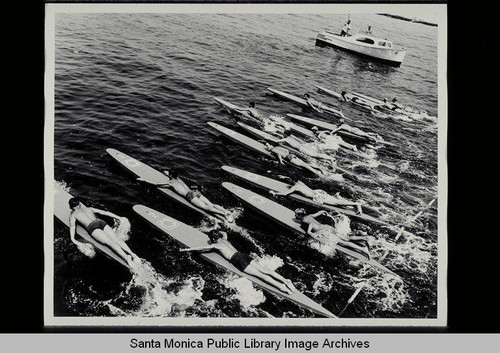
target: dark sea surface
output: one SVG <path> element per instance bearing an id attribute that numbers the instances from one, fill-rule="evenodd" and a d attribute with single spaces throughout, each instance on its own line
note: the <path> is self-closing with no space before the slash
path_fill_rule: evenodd
<path id="1" fill-rule="evenodd" d="M 437 122 L 438 100 L 437 69 L 437 28 L 373 14 L 350 15 L 354 32 L 372 26 L 373 33 L 409 50 L 401 67 L 394 68 L 333 49 L 314 46 L 317 33 L 327 29 L 339 32 L 346 15 L 288 14 L 65 14 L 55 15 L 55 94 L 54 179 L 95 206 L 128 218 L 132 227 L 128 244 L 147 264 L 149 270 L 134 276 L 118 264 L 101 255 L 89 260 L 70 242 L 68 228 L 55 222 L 55 241 L 54 316 L 210 317 L 316 317 L 312 313 L 253 286 L 250 282 L 220 269 L 194 254 L 179 253 L 179 244 L 137 216 L 131 206 L 144 204 L 204 231 L 214 226 L 195 213 L 170 201 L 155 188 L 135 180 L 106 153 L 106 148 L 115 148 L 159 170 L 179 169 L 188 183 L 197 182 L 209 199 L 232 210 L 244 231 L 229 232 L 229 238 L 240 250 L 252 253 L 262 262 L 294 281 L 296 287 L 335 314 L 340 313 L 358 286 L 366 281 L 362 291 L 341 315 L 347 318 L 435 318 L 437 314 L 437 202 L 427 207 L 438 193 Z M 261 112 L 274 115 L 297 114 L 337 123 L 333 117 L 319 115 L 271 95 L 268 86 L 303 97 L 304 92 L 343 111 L 349 124 L 379 134 L 394 145 L 377 150 L 374 158 L 359 160 L 339 151 L 336 162 L 355 176 L 341 180 L 315 178 L 298 170 L 288 170 L 220 136 L 207 122 L 212 121 L 244 133 L 212 97 L 218 97 L 243 107 L 253 100 Z M 244 206 L 220 185 L 225 180 L 263 193 L 220 170 L 225 164 L 290 182 L 297 179 L 349 199 L 362 200 L 377 211 L 383 219 L 402 225 L 423 210 L 418 219 L 405 225 L 408 231 L 395 243 L 394 239 L 398 231 L 350 219 L 351 234 L 366 235 L 375 259 L 390 250 L 384 264 L 401 277 L 363 266 L 345 256 L 326 253 L 306 239 L 291 233 Z M 313 84 L 339 91 L 347 89 L 378 98 L 398 97 L 398 101 L 423 113 L 411 122 L 373 114 L 316 92 Z M 279 197 L 278 201 L 294 209 L 301 205 Z"/>

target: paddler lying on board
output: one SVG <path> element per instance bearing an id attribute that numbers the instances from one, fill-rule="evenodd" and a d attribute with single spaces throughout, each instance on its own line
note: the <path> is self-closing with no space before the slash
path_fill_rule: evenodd
<path id="1" fill-rule="evenodd" d="M 331 130 L 332 132 L 330 133 L 334 134 L 341 130 L 343 130 L 351 133 L 358 136 L 363 137 L 373 142 L 377 142 L 382 140 L 381 136 L 375 133 L 368 133 L 358 128 L 353 127 L 345 123 L 345 119 L 339 118 L 339 122 L 341 123 L 335 130 Z"/>
<path id="2" fill-rule="evenodd" d="M 318 139 L 322 142 L 328 145 L 335 145 L 349 149 L 353 151 L 358 151 L 357 146 L 346 142 L 339 136 L 334 134 L 331 130 L 326 130 L 320 131 L 317 126 L 312 126 L 311 130 Z"/>
<path id="3" fill-rule="evenodd" d="M 141 263 L 139 258 L 128 246 L 123 240 L 119 238 L 113 230 L 105 221 L 98 218 L 96 214 L 107 216 L 115 219 L 120 220 L 120 217 L 110 212 L 91 207 L 85 206 L 77 197 L 73 197 L 68 201 L 71 211 L 69 220 L 70 226 L 70 235 L 71 241 L 84 253 L 90 250 L 87 248 L 88 244 L 80 242 L 75 239 L 76 229 L 77 222 L 81 224 L 95 241 L 107 247 L 123 259 L 132 269 Z"/>
<path id="4" fill-rule="evenodd" d="M 137 180 L 144 181 L 159 187 L 168 187 L 173 189 L 178 194 L 196 206 L 204 210 L 224 218 L 227 222 L 232 223 L 234 220 L 229 212 L 221 206 L 213 203 L 206 198 L 198 189 L 196 185 L 190 187 L 179 177 L 177 172 L 173 171 L 170 172 L 166 171 L 162 172 L 171 179 L 164 183 L 158 184 L 138 177 Z"/>
<path id="5" fill-rule="evenodd" d="M 284 161 L 286 161 L 293 165 L 297 166 L 297 167 L 306 169 L 317 175 L 322 177 L 323 173 L 319 168 L 314 167 L 300 159 L 293 154 L 287 149 L 283 147 L 279 146 L 274 146 L 266 142 L 267 149 L 277 157 L 280 164 L 284 164 Z"/>
<path id="6" fill-rule="evenodd" d="M 241 109 L 237 109 L 237 108 L 234 109 L 240 112 L 246 112 L 251 116 L 259 120 L 261 120 L 263 119 L 263 115 L 255 108 L 255 103 L 251 101 L 250 103 L 249 101 L 249 107 Z"/>
<path id="7" fill-rule="evenodd" d="M 341 94 L 341 96 L 345 101 L 357 104 L 365 107 L 371 110 L 373 110 L 374 109 L 376 105 L 366 100 L 359 98 L 361 97 L 354 96 L 348 97 L 346 91 L 342 91 Z"/>
<path id="8" fill-rule="evenodd" d="M 220 231 L 214 234 L 212 233 L 208 234 L 212 244 L 211 245 L 189 248 L 180 250 L 181 252 L 194 251 L 209 251 L 216 250 L 227 260 L 231 262 L 237 269 L 248 274 L 259 278 L 280 290 L 288 294 L 295 292 L 295 288 L 291 280 L 286 279 L 273 270 L 268 270 L 260 265 L 248 254 L 240 252 L 228 241 L 226 232 Z"/>
<path id="9" fill-rule="evenodd" d="M 297 150 L 303 154 L 314 158 L 325 159 L 335 163 L 335 158 L 327 154 L 319 152 L 313 148 L 307 146 L 305 142 L 292 135 L 290 130 L 285 130 L 283 133 L 283 138 L 277 141 L 277 143 L 284 143 Z"/>
<path id="10" fill-rule="evenodd" d="M 352 201 L 346 200 L 337 195 L 333 196 L 329 194 L 325 191 L 320 189 L 312 189 L 301 181 L 299 180 L 285 192 L 277 192 L 273 190 L 269 191 L 271 195 L 276 196 L 278 195 L 283 196 L 287 196 L 295 192 L 303 195 L 309 198 L 314 202 L 320 205 L 324 204 L 333 206 L 348 207 L 355 207 L 357 211 L 357 214 L 362 214 L 362 207 L 361 203 Z"/>
<path id="11" fill-rule="evenodd" d="M 303 225 L 307 226 L 306 233 L 319 242 L 326 245 L 334 246 L 339 245 L 361 254 L 369 260 L 371 259 L 369 251 L 369 245 L 365 238 L 357 236 L 346 236 L 339 234 L 334 227 L 327 224 L 323 224 L 316 220 L 316 217 L 323 215 L 328 217 L 337 223 L 337 219 L 326 211 L 322 210 L 316 213 L 308 215 L 302 207 L 295 210 L 295 219 Z"/>
<path id="12" fill-rule="evenodd" d="M 397 104 L 397 100 L 395 97 L 390 103 L 387 98 L 384 98 L 383 102 L 385 103 L 382 105 L 381 106 L 394 111 L 398 110 L 398 109 L 403 111 L 404 109 L 404 107 L 398 103 Z"/>
<path id="13" fill-rule="evenodd" d="M 309 107 L 318 112 L 321 113 L 326 110 L 326 111 L 333 112 L 343 117 L 343 113 L 331 107 L 329 107 L 323 103 L 316 100 L 310 97 L 311 96 L 307 93 L 303 95 Z"/>

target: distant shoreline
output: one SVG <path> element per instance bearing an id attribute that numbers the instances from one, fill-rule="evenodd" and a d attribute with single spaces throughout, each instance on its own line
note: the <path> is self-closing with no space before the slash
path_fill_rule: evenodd
<path id="1" fill-rule="evenodd" d="M 438 26 L 437 24 L 421 20 L 414 18 L 410 18 L 398 15 L 383 13 L 379 13 L 379 15 L 385 16 L 389 17 L 406 21 L 411 22 L 418 23 L 431 26 Z"/>

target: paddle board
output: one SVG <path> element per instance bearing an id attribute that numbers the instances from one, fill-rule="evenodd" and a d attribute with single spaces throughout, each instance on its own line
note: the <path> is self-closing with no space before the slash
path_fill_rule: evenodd
<path id="1" fill-rule="evenodd" d="M 233 141 L 240 144 L 245 146 L 268 157 L 276 160 L 278 158 L 267 149 L 265 145 L 253 139 L 239 133 L 231 129 L 222 126 L 216 123 L 212 122 L 208 122 L 209 125 L 217 130 Z M 336 167 L 336 170 L 345 174 L 352 174 L 347 170 L 340 167 Z M 311 172 L 304 168 L 297 166 L 285 161 L 286 164 L 302 170 L 307 172 Z M 290 152 L 299 155 L 303 155 L 302 153 L 291 148 L 286 147 Z"/>
<path id="2" fill-rule="evenodd" d="M 213 97 L 216 102 L 223 107 L 231 114 L 235 116 L 240 118 L 244 118 L 249 120 L 256 121 L 256 119 L 247 112 L 245 111 L 240 111 L 240 109 L 245 109 L 219 98 L 215 97 Z"/>
<path id="3" fill-rule="evenodd" d="M 327 94 L 340 100 L 344 100 L 341 94 L 332 90 L 327 89 L 323 87 L 316 85 L 314 85 L 318 90 L 319 91 Z"/>
<path id="4" fill-rule="evenodd" d="M 69 219 L 71 211 L 69 207 L 68 201 L 74 196 L 62 188 L 60 184 L 54 181 L 54 215 L 63 223 L 68 227 L 70 227 Z M 111 259 L 116 261 L 125 267 L 130 268 L 125 260 L 123 259 L 107 247 L 94 240 L 82 226 L 78 225 L 76 227 L 76 233 L 83 239 L 87 242 L 91 244 L 98 250 Z"/>
<path id="5" fill-rule="evenodd" d="M 385 106 L 383 101 L 359 93 L 353 92 L 346 92 L 346 97 L 349 99 L 348 102 L 359 107 L 372 111 L 378 111 L 386 114 L 393 115 L 397 114 L 400 115 L 404 115 L 404 117 L 399 116 L 397 120 L 413 121 L 404 110 L 400 109 L 392 110 Z M 333 91 L 317 85 L 314 85 L 318 90 L 329 95 L 339 99 L 345 101 L 341 94 L 337 92 Z M 359 101 L 353 101 L 352 98 L 357 97 Z"/>
<path id="6" fill-rule="evenodd" d="M 293 120 L 300 122 L 311 127 L 315 126 L 321 129 L 332 131 L 337 129 L 341 125 L 337 125 L 319 120 L 294 114 L 286 114 L 286 116 Z M 369 141 L 370 139 L 364 136 L 361 136 L 344 130 L 340 130 L 336 133 L 341 136 L 363 141 Z"/>
<path id="7" fill-rule="evenodd" d="M 213 122 L 208 122 L 207 124 L 218 131 L 231 140 L 248 148 L 252 150 L 262 154 L 270 158 L 275 158 L 273 154 L 267 149 L 265 145 L 236 131 L 225 127 Z"/>
<path id="8" fill-rule="evenodd" d="M 249 190 L 228 182 L 225 182 L 221 185 L 259 213 L 273 220 L 281 225 L 297 234 L 309 237 L 301 227 L 299 223 L 294 220 L 295 212 L 278 203 L 253 192 Z M 394 273 L 386 267 L 373 259 L 369 260 L 361 254 L 346 248 L 339 245 L 336 249 L 345 254 L 353 257 L 364 263 L 390 273 Z"/>
<path id="9" fill-rule="evenodd" d="M 288 192 L 292 185 L 264 176 L 260 175 L 240 169 L 228 166 L 222 166 L 221 168 L 225 171 L 255 186 L 263 189 L 269 192 L 271 190 L 279 193 Z M 301 194 L 293 193 L 286 196 L 289 198 L 304 203 L 311 206 L 344 214 L 363 221 L 371 222 L 387 226 L 391 226 L 389 223 L 367 214 L 357 214 L 352 207 L 347 208 L 325 204 L 318 204 L 311 199 Z"/>
<path id="10" fill-rule="evenodd" d="M 106 149 L 107 153 L 129 171 L 136 175 L 138 177 L 142 178 L 155 184 L 166 184 L 170 179 L 167 175 L 124 153 L 112 148 Z M 204 210 L 196 206 L 168 187 L 157 187 L 161 192 L 170 198 L 203 215 L 207 217 L 215 217 Z"/>
<path id="11" fill-rule="evenodd" d="M 246 131 L 253 135 L 254 136 L 260 139 L 262 139 L 271 143 L 277 144 L 280 139 L 279 138 L 259 129 L 253 127 L 243 123 L 239 122 L 237 124 Z"/>
<path id="12" fill-rule="evenodd" d="M 301 105 L 309 108 L 312 109 L 309 105 L 305 99 L 301 98 L 285 92 L 271 88 L 268 88 L 269 91 L 280 97 L 291 101 Z M 321 110 L 334 115 L 338 117 L 344 117 L 343 113 L 340 111 L 331 107 L 322 107 Z"/>
<path id="13" fill-rule="evenodd" d="M 189 248 L 210 245 L 209 237 L 205 234 L 177 220 L 148 207 L 140 205 L 133 206 L 134 211 L 154 226 L 167 234 L 183 245 Z M 247 278 L 255 284 L 279 297 L 284 298 L 293 302 L 299 306 L 321 315 L 332 318 L 336 318 L 335 315 L 302 293 L 297 290 L 293 293 L 289 294 L 285 293 L 256 277 L 240 271 L 232 264 L 217 252 L 197 252 L 200 256 L 212 263 L 240 276 Z"/>
<path id="14" fill-rule="evenodd" d="M 332 131 L 337 129 L 341 125 L 337 125 L 315 119 L 294 114 L 285 114 L 291 119 L 297 121 L 309 126 L 316 126 L 319 128 Z M 377 139 L 370 137 L 360 135 L 344 130 L 340 130 L 335 133 L 343 137 L 346 137 L 358 140 L 362 142 L 377 143 L 389 146 L 397 146 L 394 144 L 386 141 L 381 138 Z"/>

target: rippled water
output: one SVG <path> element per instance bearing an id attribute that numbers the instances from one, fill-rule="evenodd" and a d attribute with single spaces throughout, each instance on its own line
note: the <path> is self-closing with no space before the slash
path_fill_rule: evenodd
<path id="1" fill-rule="evenodd" d="M 99 255 L 93 259 L 85 259 L 69 241 L 68 230 L 56 222 L 54 239 L 55 255 L 55 316 L 136 316 L 155 317 L 172 316 L 313 317 L 311 313 L 254 287 L 247 281 L 215 267 L 196 256 L 179 256 L 177 243 L 141 220 L 132 210 L 133 204 L 144 204 L 203 230 L 211 227 L 194 214 L 173 204 L 153 188 L 141 184 L 115 164 L 104 149 L 115 148 L 161 170 L 178 168 L 188 180 L 197 182 L 210 200 L 235 210 L 238 225 L 245 231 L 231 233 L 230 237 L 241 250 L 254 253 L 270 267 L 295 280 L 298 288 L 334 313 L 340 312 L 360 282 L 367 282 L 362 292 L 344 313 L 344 317 L 412 318 L 437 317 L 437 206 L 425 207 L 437 195 L 437 28 L 372 14 L 352 14 L 353 29 L 364 30 L 370 24 L 374 32 L 409 50 L 402 67 L 392 68 L 343 52 L 315 46 L 316 33 L 326 29 L 340 30 L 346 15 L 288 14 L 184 14 L 72 13 L 55 15 L 55 96 L 54 175 L 56 180 L 65 183 L 72 193 L 85 197 L 96 205 L 128 218 L 133 226 L 129 246 L 149 264 L 139 275 L 132 276 L 118 265 Z M 281 115 L 292 113 L 325 119 L 271 95 L 268 86 L 301 96 L 308 91 L 317 99 L 341 109 L 351 125 L 377 133 L 397 146 L 378 150 L 372 160 L 358 160 L 340 152 L 337 157 L 339 165 L 352 171 L 355 180 L 334 181 L 314 179 L 296 170 L 287 170 L 221 137 L 206 124 L 210 120 L 241 131 L 227 113 L 214 103 L 214 95 L 244 107 L 251 99 L 263 113 Z M 220 186 L 224 180 L 245 186 L 219 169 L 223 165 L 230 165 L 261 174 L 278 173 L 286 181 L 299 178 L 310 184 L 352 199 L 363 200 L 387 220 L 404 223 L 424 208 L 423 214 L 406 228 L 412 232 L 393 242 L 396 231 L 352 221 L 348 225 L 353 233 L 367 236 L 375 259 L 390 249 L 385 265 L 399 274 L 400 278 L 352 263 L 348 258 L 323 253 L 305 239 L 301 239 L 246 208 Z M 314 83 L 337 91 L 348 89 L 379 98 L 396 96 L 400 102 L 426 112 L 420 119 L 408 122 L 371 114 L 316 93 Z M 288 200 L 280 200 L 291 208 L 297 205 Z"/>

